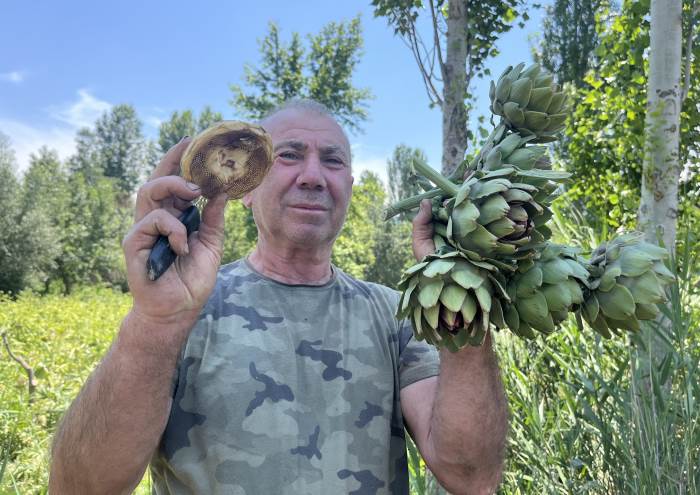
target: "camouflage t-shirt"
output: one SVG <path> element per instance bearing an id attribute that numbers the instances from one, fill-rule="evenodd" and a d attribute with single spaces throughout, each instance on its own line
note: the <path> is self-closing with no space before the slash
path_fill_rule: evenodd
<path id="1" fill-rule="evenodd" d="M 216 288 L 184 346 L 174 382 L 173 405 L 159 448 L 150 462 L 155 494 L 358 494 L 409 493 L 403 419 L 399 399 L 400 388 L 439 373 L 438 355 L 434 348 L 412 338 L 410 323 L 396 321 L 394 315 L 399 293 L 383 286 L 356 280 L 335 267 L 332 280 L 323 286 L 286 285 L 260 275 L 244 259 L 221 268 Z"/>

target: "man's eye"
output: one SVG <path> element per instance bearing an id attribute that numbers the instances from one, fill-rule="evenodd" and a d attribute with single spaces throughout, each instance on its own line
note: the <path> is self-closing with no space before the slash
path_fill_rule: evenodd
<path id="1" fill-rule="evenodd" d="M 331 163 L 335 165 L 344 165 L 344 163 L 341 159 L 333 157 L 329 157 L 325 159 L 327 160 L 326 161 Z"/>
<path id="2" fill-rule="evenodd" d="M 292 152 L 283 152 L 278 155 L 278 156 L 284 159 L 297 159 L 298 157 L 298 155 L 296 153 Z"/>

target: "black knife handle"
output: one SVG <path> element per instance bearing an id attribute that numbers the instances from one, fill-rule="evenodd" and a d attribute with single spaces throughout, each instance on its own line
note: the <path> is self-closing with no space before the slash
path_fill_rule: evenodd
<path id="1" fill-rule="evenodd" d="M 151 281 L 157 280 L 169 267 L 173 263 L 177 256 L 172 249 L 166 236 L 160 235 L 153 247 L 149 255 L 146 266 L 148 277 Z M 199 228 L 200 222 L 199 209 L 194 205 L 192 205 L 182 212 L 178 219 L 185 225 L 188 236 Z"/>

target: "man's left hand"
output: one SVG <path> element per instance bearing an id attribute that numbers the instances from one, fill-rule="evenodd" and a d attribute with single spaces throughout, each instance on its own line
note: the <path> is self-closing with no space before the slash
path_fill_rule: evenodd
<path id="1" fill-rule="evenodd" d="M 417 260 L 421 261 L 425 255 L 432 254 L 435 250 L 435 245 L 433 239 L 434 230 L 432 222 L 432 209 L 430 200 L 425 199 L 421 202 L 419 211 L 413 220 L 412 244 L 413 252 Z"/>

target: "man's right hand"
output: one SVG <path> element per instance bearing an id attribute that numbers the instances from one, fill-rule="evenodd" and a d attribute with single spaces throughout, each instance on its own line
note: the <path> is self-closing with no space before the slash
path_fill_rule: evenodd
<path id="1" fill-rule="evenodd" d="M 191 139 L 185 138 L 166 153 L 147 182 L 138 191 L 135 210 L 135 222 L 122 243 L 127 269 L 127 277 L 134 302 L 131 315 L 156 324 L 175 324 L 191 326 L 202 308 L 214 287 L 221 259 L 224 234 L 224 210 L 227 198 L 225 194 L 209 200 L 202 212 L 202 220 L 198 231 L 191 234 L 188 239 L 184 225 L 177 218 L 201 193 L 198 187 L 179 176 L 181 157 Z M 149 254 L 159 235 L 166 235 L 178 258 L 157 281 L 150 281 L 147 275 L 146 262 Z"/>

